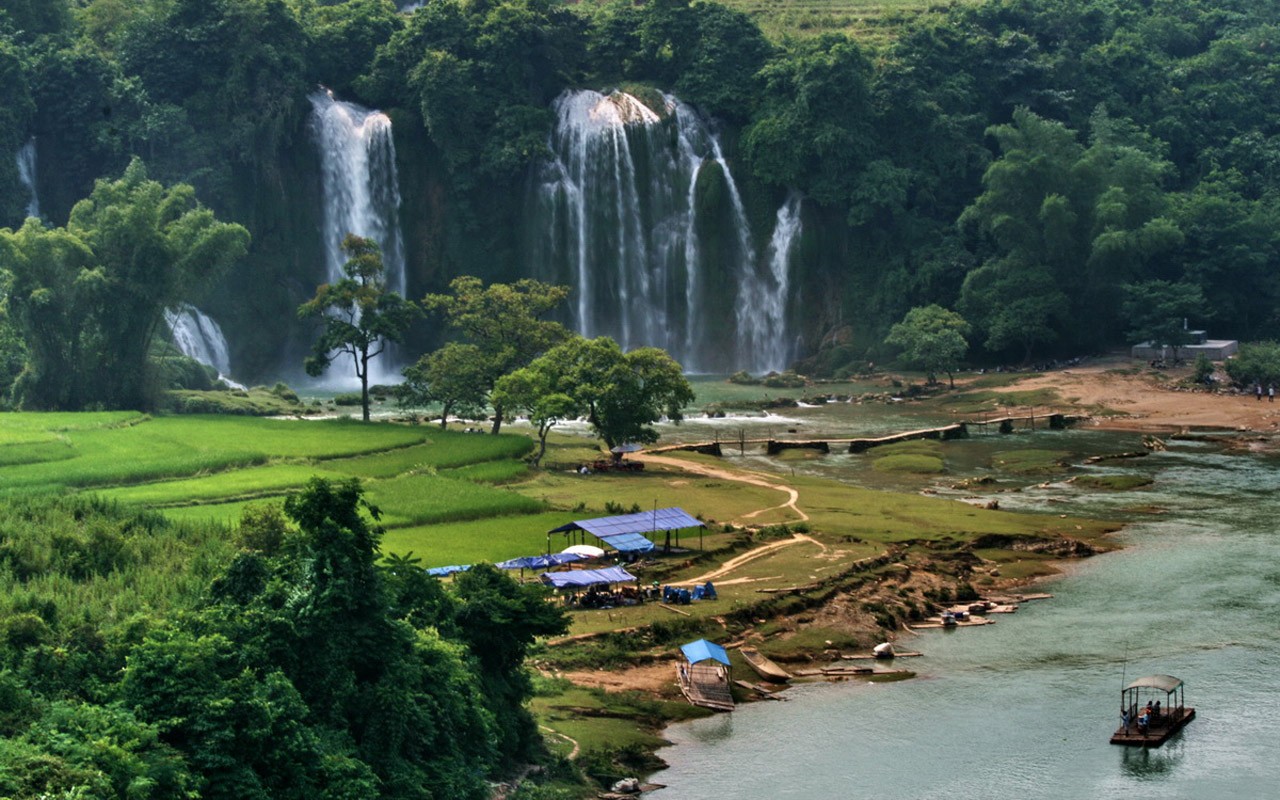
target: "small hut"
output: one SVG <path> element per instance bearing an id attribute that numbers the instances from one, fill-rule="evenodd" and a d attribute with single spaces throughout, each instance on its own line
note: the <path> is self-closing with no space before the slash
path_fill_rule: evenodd
<path id="1" fill-rule="evenodd" d="M 734 703 L 730 687 L 731 666 L 726 650 L 720 645 L 701 639 L 681 646 L 683 660 L 677 664 L 677 675 L 682 692 L 692 704 L 721 711 L 733 711 Z"/>

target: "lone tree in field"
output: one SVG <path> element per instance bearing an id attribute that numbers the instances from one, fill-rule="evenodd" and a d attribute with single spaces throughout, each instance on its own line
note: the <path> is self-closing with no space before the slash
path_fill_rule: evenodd
<path id="1" fill-rule="evenodd" d="M 418 307 L 386 287 L 383 262 L 377 244 L 372 240 L 348 234 L 341 244 L 349 259 L 342 268 L 347 277 L 335 283 L 321 285 L 313 299 L 299 306 L 299 318 L 320 318 L 324 327 L 305 363 L 306 373 L 314 377 L 324 374 L 339 354 L 346 354 L 352 357 L 356 376 L 360 379 L 363 420 L 370 419 L 368 381 L 370 361 L 385 351 L 387 343 L 401 340 L 413 319 L 420 314 Z"/>
<path id="2" fill-rule="evenodd" d="M 969 347 L 966 337 L 970 331 L 970 325 L 958 314 L 935 304 L 911 309 L 901 322 L 894 325 L 885 341 L 889 345 L 902 348 L 901 359 L 908 364 L 926 370 L 929 384 L 936 384 L 937 372 L 946 372 L 950 382 L 950 388 L 954 389 L 953 373 L 967 352 Z"/>

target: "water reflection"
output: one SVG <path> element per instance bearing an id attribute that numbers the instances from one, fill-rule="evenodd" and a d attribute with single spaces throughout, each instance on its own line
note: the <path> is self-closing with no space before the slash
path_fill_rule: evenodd
<path id="1" fill-rule="evenodd" d="M 711 717 L 690 724 L 689 728 L 692 739 L 702 744 L 717 744 L 729 740 L 733 733 L 733 714 L 716 714 Z"/>
<path id="2" fill-rule="evenodd" d="M 1167 778 L 1176 770 L 1183 759 L 1183 746 L 1180 736 L 1158 749 L 1124 747 L 1121 759 L 1122 770 L 1125 775 L 1140 781 L 1151 781 Z"/>

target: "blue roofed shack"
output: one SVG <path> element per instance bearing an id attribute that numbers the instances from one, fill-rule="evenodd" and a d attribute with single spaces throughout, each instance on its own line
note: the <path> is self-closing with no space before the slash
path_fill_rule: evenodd
<path id="1" fill-rule="evenodd" d="M 671 532 L 677 532 L 677 546 L 679 542 L 678 531 L 695 527 L 699 529 L 699 549 L 702 545 L 701 535 L 705 527 L 703 523 L 680 508 L 672 507 L 630 514 L 574 521 L 548 531 L 548 552 L 550 552 L 550 535 L 556 533 L 563 533 L 571 540 L 576 532 L 582 540 L 584 534 L 591 534 L 606 546 L 625 554 L 643 554 L 651 552 L 656 546 L 649 536 L 662 532 L 666 534 L 665 550 L 670 550 Z"/>

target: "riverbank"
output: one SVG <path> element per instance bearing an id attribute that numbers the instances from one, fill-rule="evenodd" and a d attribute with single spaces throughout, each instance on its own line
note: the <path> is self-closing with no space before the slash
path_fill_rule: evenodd
<path id="1" fill-rule="evenodd" d="M 1090 424 L 1100 429 L 1163 433 L 1209 429 L 1247 431 L 1268 434 L 1280 431 L 1280 404 L 1228 389 L 1213 391 L 1191 387 L 1192 366 L 1186 365 L 1175 368 L 1155 369 L 1142 362 L 1118 354 L 1089 360 L 1079 366 L 1018 378 L 1010 385 L 991 389 L 995 394 L 1014 394 L 1048 392 L 1056 394 L 1055 406 L 1094 416 Z"/>
<path id="2" fill-rule="evenodd" d="M 965 583 L 975 597 L 1013 593 L 1042 577 L 1058 574 L 1064 561 L 1115 547 L 1106 534 L 1118 526 L 1094 520 L 1096 527 L 1073 524 L 1031 543 L 997 537 L 959 536 L 944 544 L 936 540 L 926 544 L 912 538 L 921 528 L 915 523 L 902 531 L 903 547 L 878 551 L 885 560 L 866 571 L 831 569 L 840 576 L 783 588 L 782 597 L 766 594 L 764 585 L 756 587 L 757 596 L 770 600 L 747 613 L 739 608 L 702 629 L 672 613 L 668 621 L 694 638 L 701 634 L 729 644 L 736 678 L 757 679 L 736 653 L 736 646 L 752 644 L 788 668 L 809 672 L 897 635 L 956 599 L 955 587 Z M 926 415 L 973 418 L 976 396 L 996 412 L 1000 407 L 1088 414 L 1087 426 L 1103 430 L 1166 433 L 1207 429 L 1270 433 L 1280 421 L 1280 413 L 1267 403 L 1232 394 L 1185 391 L 1181 383 L 1189 370 L 1157 371 L 1115 357 L 1044 374 L 975 376 L 957 381 L 957 389 L 910 403 Z M 779 460 L 774 471 L 743 470 L 740 464 L 705 456 L 648 456 L 651 474 L 670 471 L 672 488 L 695 479 L 733 481 L 778 492 L 775 502 L 740 513 L 737 524 L 752 525 L 752 517 L 804 523 L 810 534 L 756 545 L 731 557 L 714 559 L 720 566 L 700 572 L 722 582 L 750 585 L 770 576 L 779 555 L 798 556 L 802 546 L 812 549 L 806 556 L 841 561 L 829 543 L 837 501 L 815 520 L 805 520 L 815 498 L 806 498 L 807 477 L 783 479 L 787 465 Z M 679 704 L 673 681 L 677 636 L 658 645 L 648 640 L 639 641 L 607 668 L 550 671 L 590 689 L 607 709 L 611 698 L 643 696 L 665 703 Z M 650 716 L 643 721 L 645 736 L 657 736 L 668 719 Z M 744 689 L 739 699 L 749 701 L 755 693 Z M 679 716 L 698 715 L 684 708 Z M 752 570 L 735 573 L 738 564 Z"/>

